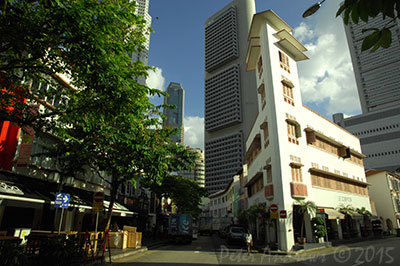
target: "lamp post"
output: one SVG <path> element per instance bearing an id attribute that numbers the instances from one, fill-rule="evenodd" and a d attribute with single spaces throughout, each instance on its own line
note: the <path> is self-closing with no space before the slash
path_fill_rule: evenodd
<path id="1" fill-rule="evenodd" d="M 303 16 L 303 18 L 309 17 L 310 16 L 314 14 L 321 6 L 326 0 L 323 0 L 323 1 L 315 3 L 315 4 L 310 7 L 304 12 L 302 16 Z"/>

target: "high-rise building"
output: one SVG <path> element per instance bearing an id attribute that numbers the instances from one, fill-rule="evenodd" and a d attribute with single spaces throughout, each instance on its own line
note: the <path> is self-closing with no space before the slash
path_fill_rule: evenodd
<path id="1" fill-rule="evenodd" d="M 398 106 L 400 102 L 400 21 L 389 18 L 383 20 L 380 15 L 375 18 L 369 19 L 368 24 L 360 21 L 357 25 L 350 21 L 348 26 L 345 26 L 346 35 L 351 56 L 356 80 L 357 84 L 360 101 L 363 114 L 373 111 Z M 374 52 L 365 51 L 361 52 L 361 46 L 364 39 L 370 32 L 361 33 L 364 28 L 381 28 L 388 23 L 393 36 L 392 45 L 386 49 L 381 48 Z"/>
<path id="2" fill-rule="evenodd" d="M 143 17 L 145 21 L 145 28 L 146 30 L 151 27 L 152 18 L 149 14 L 148 12 L 149 8 L 149 0 L 136 0 L 136 10 L 135 14 Z M 132 53 L 131 56 L 132 62 L 135 62 L 139 60 L 143 62 L 146 66 L 148 63 L 148 58 L 150 39 L 150 32 L 146 32 L 145 35 L 146 39 L 144 44 L 144 48 L 140 51 L 136 53 Z M 137 77 L 137 81 L 142 84 L 145 84 L 145 77 Z"/>
<path id="3" fill-rule="evenodd" d="M 255 118 L 258 109 L 257 96 L 256 92 L 249 89 L 257 85 L 254 71 L 246 72 L 245 60 L 248 35 L 253 14 L 256 10 L 254 0 L 234 0 L 205 21 L 205 153 L 206 187 L 210 193 L 214 193 L 225 188 L 235 174 L 243 166 L 244 150 L 244 144 Z"/>
<path id="4" fill-rule="evenodd" d="M 198 157 L 195 162 L 195 166 L 193 170 L 189 171 L 179 171 L 179 174 L 184 177 L 189 178 L 195 181 L 199 184 L 200 187 L 205 187 L 205 178 L 204 157 L 204 151 L 201 149 L 197 148 L 193 149 L 194 148 L 188 148 L 191 150 L 196 153 L 197 153 Z"/>
<path id="5" fill-rule="evenodd" d="M 354 70 L 362 111 L 363 114 L 346 118 L 340 113 L 334 114 L 333 118 L 334 122 L 343 127 L 355 135 L 360 138 L 363 153 L 367 156 L 364 160 L 365 169 L 384 169 L 392 171 L 400 171 L 400 77 L 398 73 L 400 73 L 400 24 L 398 20 L 392 21 L 389 19 L 383 20 L 381 16 L 377 17 L 369 20 L 368 24 L 361 22 L 358 24 L 349 23 L 345 28 Z M 362 33 L 362 29 L 367 28 L 380 28 L 389 23 L 393 38 L 392 45 L 386 49 L 381 48 L 372 53 L 368 51 L 361 52 L 361 44 L 367 33 Z"/>
<path id="6" fill-rule="evenodd" d="M 166 91 L 169 95 L 164 98 L 164 104 L 173 105 L 177 107 L 174 109 L 165 108 L 163 112 L 167 119 L 164 121 L 164 127 L 176 128 L 179 127 L 180 129 L 180 134 L 171 136 L 171 139 L 173 142 L 183 144 L 184 142 L 184 90 L 181 84 L 174 82 L 170 82 L 170 83 Z"/>

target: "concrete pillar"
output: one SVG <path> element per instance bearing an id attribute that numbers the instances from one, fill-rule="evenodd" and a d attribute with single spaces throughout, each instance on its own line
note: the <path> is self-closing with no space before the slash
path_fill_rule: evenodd
<path id="1" fill-rule="evenodd" d="M 279 249 L 283 251 L 290 251 L 295 243 L 294 240 L 294 234 L 292 224 L 291 222 L 288 222 L 288 219 L 279 219 L 277 220 L 278 226 L 278 244 Z"/>
<path id="2" fill-rule="evenodd" d="M 43 206 L 40 208 L 35 208 L 34 213 L 33 221 L 32 225 L 32 229 L 40 229 L 41 222 L 43 214 Z"/>
<path id="3" fill-rule="evenodd" d="M 307 243 L 311 243 L 314 242 L 312 229 L 310 216 L 306 213 L 305 215 L 304 213 L 304 224 L 305 236 L 307 240 Z"/>
<path id="4" fill-rule="evenodd" d="M 65 219 L 64 220 L 64 231 L 72 231 L 73 225 L 75 214 L 75 208 L 71 211 L 70 211 L 67 209 L 64 210 Z"/>
<path id="5" fill-rule="evenodd" d="M 339 240 L 342 240 L 343 238 L 342 225 L 341 227 L 340 219 L 336 219 L 337 226 L 338 232 L 338 236 Z"/>
<path id="6" fill-rule="evenodd" d="M 5 200 L 0 200 L 0 226 L 1 226 L 4 213 L 5 207 L 6 206 L 2 205 L 4 201 Z"/>

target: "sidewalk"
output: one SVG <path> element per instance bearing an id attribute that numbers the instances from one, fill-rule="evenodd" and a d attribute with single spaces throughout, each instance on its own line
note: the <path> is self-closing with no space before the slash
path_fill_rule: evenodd
<path id="1" fill-rule="evenodd" d="M 254 245 L 256 246 L 252 247 L 260 253 L 271 255 L 287 255 L 291 256 L 300 254 L 304 252 L 309 252 L 318 251 L 322 249 L 343 245 L 346 245 L 381 239 L 394 238 L 397 236 L 395 235 L 391 235 L 387 236 L 373 236 L 369 237 L 357 238 L 342 240 L 335 240 L 327 242 L 321 243 L 311 243 L 304 245 L 298 246 L 298 249 L 289 251 L 271 250 L 268 249 L 264 246 L 260 246 Z"/>
<path id="2" fill-rule="evenodd" d="M 140 253 L 148 251 L 149 249 L 153 249 L 160 246 L 164 245 L 168 242 L 167 241 L 166 239 L 143 239 L 142 245 L 141 248 L 128 248 L 124 249 L 112 248 L 111 251 L 111 260 L 114 261 L 120 259 L 124 257 L 131 256 Z M 109 254 L 107 250 L 105 253 L 105 261 L 109 263 Z"/>

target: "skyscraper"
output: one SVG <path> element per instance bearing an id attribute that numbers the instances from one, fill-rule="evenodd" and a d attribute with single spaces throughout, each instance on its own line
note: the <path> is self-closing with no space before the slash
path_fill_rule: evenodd
<path id="1" fill-rule="evenodd" d="M 169 95 L 164 98 L 164 104 L 173 105 L 177 107 L 174 109 L 169 109 L 165 108 L 162 113 L 168 118 L 164 122 L 165 127 L 175 128 L 180 127 L 181 129 L 178 135 L 171 136 L 172 142 L 183 144 L 184 142 L 184 127 L 183 129 L 184 123 L 184 91 L 181 84 L 174 82 L 170 82 L 170 83 L 166 91 Z"/>
<path id="2" fill-rule="evenodd" d="M 204 158 L 204 151 L 198 148 L 191 148 L 189 147 L 190 150 L 194 152 L 198 155 L 198 157 L 195 162 L 195 166 L 193 170 L 188 171 L 190 170 L 181 171 L 177 172 L 182 176 L 193 180 L 197 182 L 200 187 L 205 187 L 205 179 Z"/>
<path id="3" fill-rule="evenodd" d="M 368 24 L 362 21 L 356 25 L 350 21 L 349 25 L 345 27 L 346 34 L 353 65 L 362 111 L 364 114 L 375 110 L 386 109 L 384 108 L 399 106 L 400 100 L 400 20 L 393 21 L 389 18 L 383 20 L 380 15 L 375 18 L 369 19 Z M 362 29 L 369 28 L 381 28 L 389 23 L 393 38 L 392 45 L 386 49 L 381 48 L 374 52 L 365 51 L 361 52 L 361 47 L 363 39 L 371 32 L 362 33 Z"/>
<path id="4" fill-rule="evenodd" d="M 256 77 L 254 71 L 247 72 L 245 62 L 248 35 L 253 14 L 256 10 L 254 0 L 234 0 L 205 21 L 205 151 L 206 187 L 211 194 L 223 189 L 243 165 L 244 151 L 244 144 L 257 113 L 258 107 L 257 92 L 249 89 L 256 86 Z"/>
<path id="5" fill-rule="evenodd" d="M 146 31 L 151 25 L 152 19 L 148 12 L 149 6 L 149 0 L 136 0 L 136 5 L 137 5 L 135 14 L 143 17 L 145 21 L 145 27 Z M 151 33 L 147 32 L 145 33 L 146 39 L 144 45 L 144 49 L 136 53 L 132 53 L 131 56 L 132 62 L 135 62 L 139 60 L 143 62 L 145 66 L 146 65 L 148 64 L 148 58 L 150 39 L 150 34 Z M 145 77 L 139 77 L 138 76 L 137 81 L 142 84 L 145 84 Z"/>
<path id="6" fill-rule="evenodd" d="M 392 171 L 400 171 L 400 56 L 400 24 L 398 20 L 394 21 L 390 19 L 382 20 L 381 16 L 377 17 L 369 20 L 368 24 L 361 22 L 357 24 L 350 23 L 345 27 L 347 39 L 352 60 L 361 106 L 363 114 L 346 118 L 340 113 L 334 114 L 333 118 L 334 122 L 345 128 L 360 138 L 363 153 L 367 156 L 364 160 L 365 169 L 384 169 Z M 380 28 L 387 24 L 390 26 L 393 38 L 391 48 L 383 49 L 381 48 L 372 53 L 368 51 L 361 52 L 362 41 L 368 33 L 362 33 L 362 29 L 367 28 Z"/>

